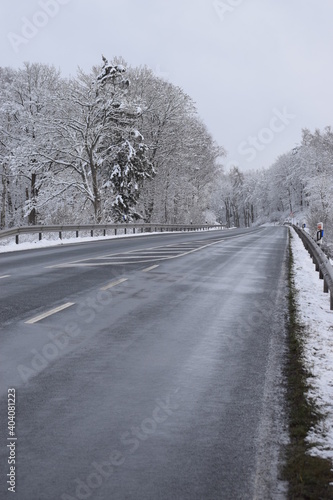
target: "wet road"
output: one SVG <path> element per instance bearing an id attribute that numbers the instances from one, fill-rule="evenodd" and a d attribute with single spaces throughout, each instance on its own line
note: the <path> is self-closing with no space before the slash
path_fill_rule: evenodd
<path id="1" fill-rule="evenodd" d="M 0 282 L 1 402 L 2 428 L 0 445 L 2 483 L 0 487 L 0 498 L 10 498 L 5 477 L 9 470 L 6 410 L 8 388 L 16 388 L 16 499 L 38 499 L 220 499 L 283 498 L 282 487 L 277 480 L 278 456 L 284 429 L 281 374 L 285 345 L 284 324 L 286 287 L 285 264 L 288 232 L 283 226 L 262 229 L 143 237 L 4 255 L 0 257 Z"/>

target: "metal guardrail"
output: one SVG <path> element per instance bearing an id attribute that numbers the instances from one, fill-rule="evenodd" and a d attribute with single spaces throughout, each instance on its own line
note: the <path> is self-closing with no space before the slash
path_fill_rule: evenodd
<path id="1" fill-rule="evenodd" d="M 173 224 L 135 223 L 125 223 L 121 224 L 106 224 L 102 225 L 98 224 L 86 225 L 73 225 L 25 226 L 13 228 L 6 230 L 0 230 L 0 239 L 9 238 L 7 237 L 15 236 L 16 244 L 19 244 L 19 236 L 25 234 L 39 234 L 39 240 L 42 240 L 43 233 L 58 233 L 61 240 L 64 232 L 75 232 L 78 238 L 81 231 L 90 231 L 91 236 L 94 236 L 94 232 L 99 232 L 106 236 L 108 232 L 113 231 L 116 236 L 119 230 L 123 230 L 124 234 L 128 234 L 132 229 L 132 234 L 135 234 L 138 229 L 141 233 L 148 232 L 181 231 L 193 231 L 215 229 L 222 229 L 226 226 L 221 225 L 201 224 L 189 224 L 191 225 Z"/>
<path id="2" fill-rule="evenodd" d="M 297 226 L 291 225 L 302 240 L 304 245 L 306 249 L 310 254 L 316 267 L 316 269 L 319 273 L 319 278 L 323 280 L 324 285 L 322 290 L 326 293 L 330 292 L 330 310 L 333 310 L 333 268 L 328 259 L 315 240 L 307 233 Z"/>

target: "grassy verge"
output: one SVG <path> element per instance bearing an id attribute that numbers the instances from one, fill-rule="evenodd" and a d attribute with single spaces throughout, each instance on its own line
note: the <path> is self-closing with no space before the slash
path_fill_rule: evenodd
<path id="1" fill-rule="evenodd" d="M 286 368 L 287 384 L 287 395 L 289 410 L 289 425 L 290 443 L 287 448 L 286 455 L 286 463 L 283 473 L 283 478 L 289 482 L 289 499 L 333 499 L 333 488 L 328 484 L 333 481 L 332 465 L 330 461 L 309 455 L 310 445 L 306 441 L 306 437 L 311 427 L 315 425 L 322 417 L 315 404 L 306 398 L 306 394 L 309 388 L 309 382 L 311 375 L 306 369 L 303 362 L 303 349 L 304 327 L 300 324 L 297 313 L 296 296 L 294 281 L 293 266 L 294 262 L 290 242 L 289 255 L 289 313 L 288 330 L 289 350 Z"/>

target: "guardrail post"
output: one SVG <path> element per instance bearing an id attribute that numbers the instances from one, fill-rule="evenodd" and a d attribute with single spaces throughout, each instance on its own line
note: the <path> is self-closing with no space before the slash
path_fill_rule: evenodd
<path id="1" fill-rule="evenodd" d="M 114 232 L 115 230 L 115 235 L 117 235 L 117 228 L 115 228 L 115 229 Z"/>
<path id="2" fill-rule="evenodd" d="M 133 234 L 135 234 L 135 226 L 133 229 Z"/>
<path id="3" fill-rule="evenodd" d="M 125 226 L 124 231 L 125 236 L 127 233 L 127 228 Z"/>
<path id="4" fill-rule="evenodd" d="M 328 286 L 326 280 L 324 279 L 323 287 L 323 291 L 324 293 L 328 293 Z"/>
<path id="5" fill-rule="evenodd" d="M 59 239 L 63 240 L 62 239 L 62 233 L 63 232 L 59 231 Z"/>
<path id="6" fill-rule="evenodd" d="M 43 233 L 39 232 L 39 241 L 43 240 L 42 239 L 42 234 Z"/>
<path id="7" fill-rule="evenodd" d="M 19 236 L 20 235 L 16 234 L 15 239 L 16 244 L 19 244 Z"/>
<path id="8" fill-rule="evenodd" d="M 104 229 L 103 232 L 103 236 L 106 236 L 106 229 Z"/>
<path id="9" fill-rule="evenodd" d="M 91 237 L 93 237 L 94 232 L 95 231 L 91 230 Z"/>
<path id="10" fill-rule="evenodd" d="M 330 294 L 330 310 L 333 310 L 333 292 L 331 289 Z"/>
<path id="11" fill-rule="evenodd" d="M 76 238 L 80 237 L 79 236 L 79 232 L 77 229 L 76 234 Z"/>

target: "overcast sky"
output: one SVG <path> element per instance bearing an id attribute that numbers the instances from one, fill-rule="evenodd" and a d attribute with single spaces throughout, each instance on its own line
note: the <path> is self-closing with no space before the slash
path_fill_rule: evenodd
<path id="1" fill-rule="evenodd" d="M 200 115 L 217 142 L 228 150 L 227 165 L 237 164 L 243 169 L 266 167 L 273 163 L 277 156 L 293 148 L 301 139 L 301 129 L 307 127 L 313 130 L 332 124 L 333 60 L 333 0 L 65 0 L 2 0 L 0 22 L 1 44 L 0 66 L 20 67 L 24 61 L 50 63 L 61 69 L 63 75 L 75 75 L 78 65 L 86 70 L 100 62 L 102 52 L 108 59 L 121 55 L 131 66 L 148 65 L 156 73 L 184 89 L 195 100 Z"/>

